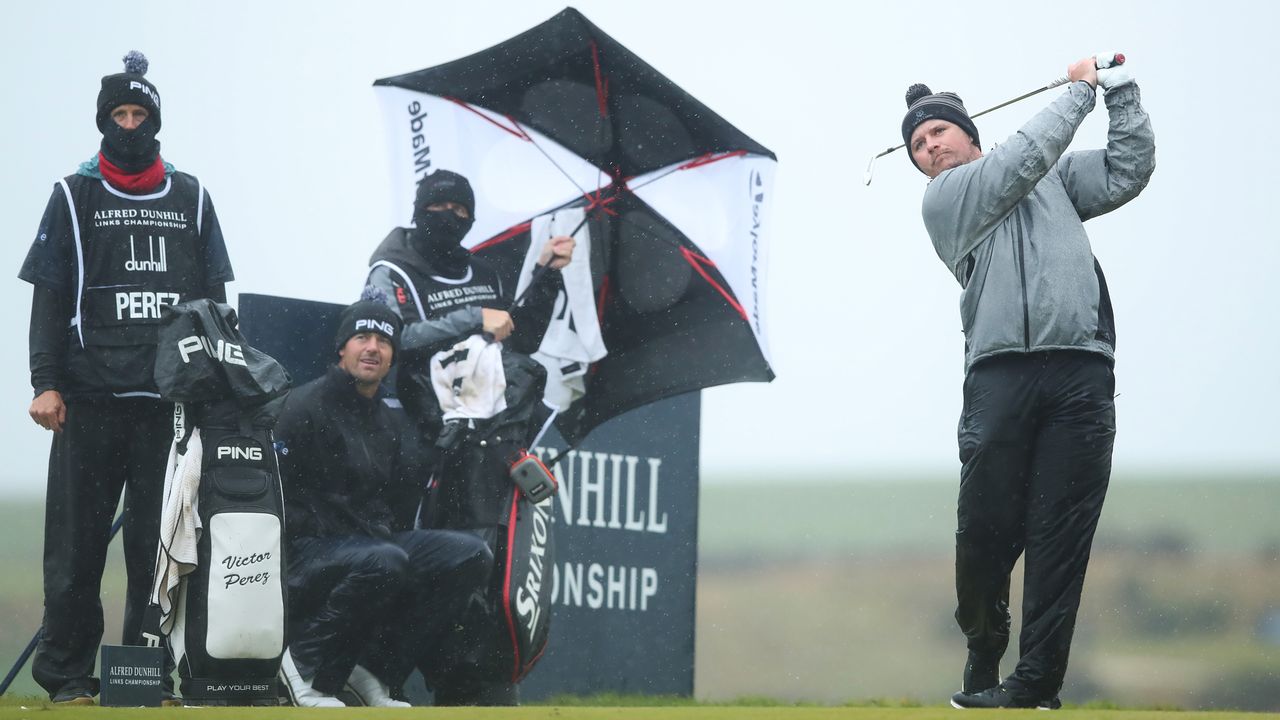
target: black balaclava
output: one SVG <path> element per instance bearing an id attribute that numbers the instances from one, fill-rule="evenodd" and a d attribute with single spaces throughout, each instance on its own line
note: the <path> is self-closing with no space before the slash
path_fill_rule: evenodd
<path id="1" fill-rule="evenodd" d="M 160 145 L 155 138 L 161 127 L 161 106 L 159 92 L 144 76 L 150 66 L 143 53 L 131 50 L 123 59 L 125 72 L 103 77 L 97 101 L 96 123 L 103 136 L 101 151 L 110 162 L 126 172 L 140 172 L 154 163 L 159 153 Z M 124 104 L 137 104 L 147 109 L 149 117 L 134 130 L 126 131 L 112 120 L 111 111 Z"/>
<path id="2" fill-rule="evenodd" d="M 419 184 L 415 199 L 413 218 L 415 227 L 410 230 L 410 243 L 433 267 L 449 277 L 461 277 L 469 266 L 470 252 L 460 244 L 474 222 L 474 194 L 469 183 L 465 177 L 447 170 L 439 170 L 423 178 Z M 468 217 L 463 219 L 451 210 L 428 210 L 426 206 L 443 202 L 454 202 L 468 209 Z"/>
<path id="3" fill-rule="evenodd" d="M 160 143 L 154 138 L 158 129 L 150 117 L 132 130 L 126 130 L 112 121 L 109 127 L 104 129 L 100 149 L 103 155 L 113 164 L 128 173 L 138 173 L 150 167 L 159 155 Z"/>

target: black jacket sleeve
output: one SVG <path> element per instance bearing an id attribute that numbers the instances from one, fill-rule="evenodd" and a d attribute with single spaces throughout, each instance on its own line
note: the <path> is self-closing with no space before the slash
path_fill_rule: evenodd
<path id="1" fill-rule="evenodd" d="M 524 354 L 532 354 L 537 351 L 548 328 L 553 315 L 556 310 L 556 302 L 563 289 L 563 282 L 559 270 L 548 270 L 538 283 L 532 286 L 516 308 L 511 313 L 515 331 L 505 343 L 517 352 Z"/>
<path id="2" fill-rule="evenodd" d="M 211 289 L 216 285 L 224 284 L 234 280 L 234 275 L 224 240 L 212 201 L 206 188 L 203 199 L 202 222 L 199 230 L 204 246 L 204 272 L 206 285 Z M 219 302 L 225 302 L 225 288 L 222 298 Z M 210 299 L 218 299 L 209 294 Z"/>
<path id="3" fill-rule="evenodd" d="M 320 530 L 314 512 L 314 488 L 310 481 L 315 478 L 308 463 L 315 457 L 315 450 L 311 442 L 314 426 L 308 408 L 307 393 L 295 389 L 290 393 L 273 432 L 276 442 L 278 459 L 288 521 L 286 525 L 288 537 L 292 539 L 319 535 Z"/>
<path id="4" fill-rule="evenodd" d="M 62 390 L 65 376 L 67 345 L 67 330 L 72 315 L 70 299 L 63 291 L 38 283 L 34 288 L 29 333 L 29 356 L 31 383 L 36 396 L 48 390 Z"/>
<path id="5" fill-rule="evenodd" d="M 34 285 L 39 284 L 74 292 L 76 271 L 75 236 L 67 197 L 59 183 L 54 188 L 43 215 L 35 238 L 19 272 L 19 278 Z"/>

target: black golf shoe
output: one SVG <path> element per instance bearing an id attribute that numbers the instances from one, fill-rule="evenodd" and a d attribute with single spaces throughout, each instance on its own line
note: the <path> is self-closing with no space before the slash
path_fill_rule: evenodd
<path id="1" fill-rule="evenodd" d="M 995 687 L 1000 684 L 999 663 L 999 658 L 989 659 L 970 651 L 965 665 L 961 693 L 972 694 Z"/>
<path id="2" fill-rule="evenodd" d="M 1057 696 L 1047 699 L 1041 699 L 1024 691 L 1009 688 L 1002 684 L 975 693 L 958 692 L 951 697 L 951 705 L 958 709 L 987 709 L 1010 708 L 1056 710 L 1061 708 L 1061 702 Z"/>
<path id="3" fill-rule="evenodd" d="M 65 684 L 51 697 L 51 701 L 56 704 L 73 706 L 78 705 L 95 705 L 93 681 L 85 679 L 71 681 Z"/>

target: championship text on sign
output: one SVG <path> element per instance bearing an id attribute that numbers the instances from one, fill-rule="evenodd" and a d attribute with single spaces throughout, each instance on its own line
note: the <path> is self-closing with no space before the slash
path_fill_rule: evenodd
<path id="1" fill-rule="evenodd" d="M 101 649 L 102 680 L 100 701 L 102 706 L 133 707 L 161 707 L 163 669 L 166 650 L 159 647 L 103 645 Z"/>

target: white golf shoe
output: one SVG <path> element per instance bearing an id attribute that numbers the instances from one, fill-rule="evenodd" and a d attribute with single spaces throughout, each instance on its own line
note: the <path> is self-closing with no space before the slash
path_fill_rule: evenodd
<path id="1" fill-rule="evenodd" d="M 293 704 L 298 707 L 331 708 L 347 707 L 345 703 L 335 696 L 329 695 L 313 688 L 311 681 L 302 678 L 287 648 L 282 657 L 280 673 Z"/>
<path id="2" fill-rule="evenodd" d="M 381 682 L 373 673 L 357 664 L 348 679 L 348 687 L 366 706 L 375 707 L 386 707 L 405 708 L 412 707 L 410 703 L 393 699 L 390 695 L 389 687 Z"/>

